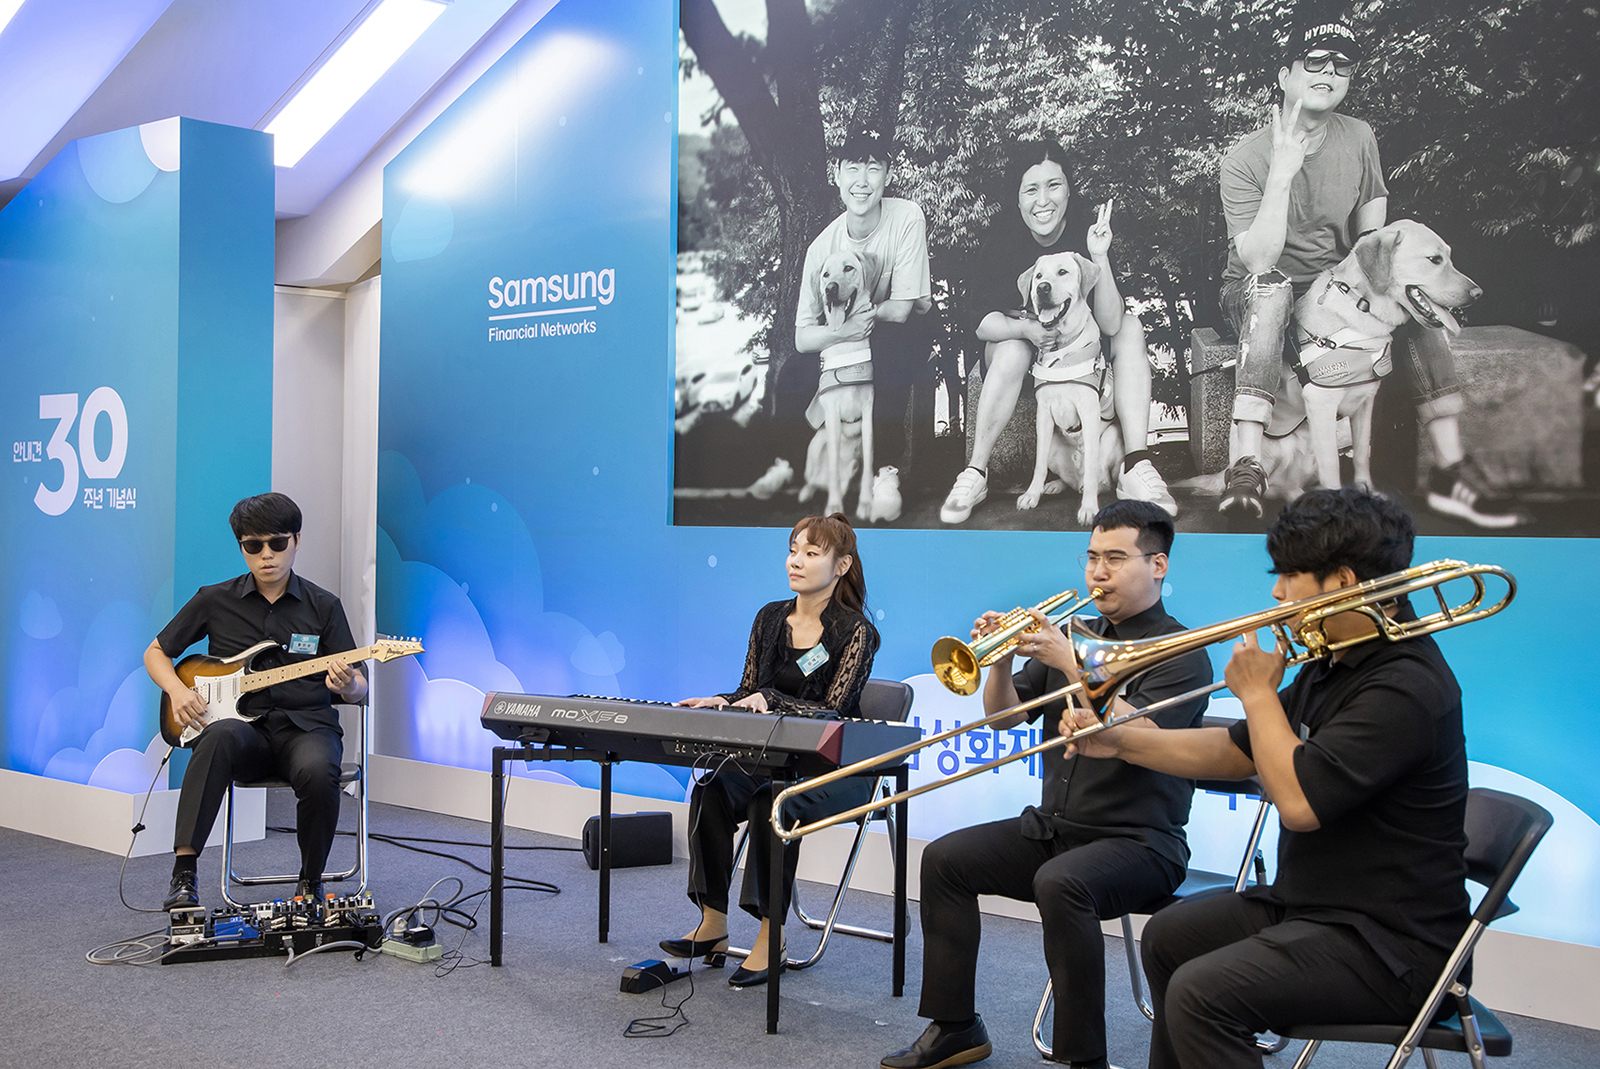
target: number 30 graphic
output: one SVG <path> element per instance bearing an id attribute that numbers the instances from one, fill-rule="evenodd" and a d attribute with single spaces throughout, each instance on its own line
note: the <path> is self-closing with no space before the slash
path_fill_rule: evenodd
<path id="1" fill-rule="evenodd" d="M 121 398 L 113 388 L 102 386 L 90 394 L 80 413 L 77 394 L 47 394 L 39 397 L 39 415 L 41 419 L 54 419 L 58 422 L 45 450 L 47 459 L 60 462 L 63 472 L 61 485 L 52 491 L 41 481 L 34 496 L 36 506 L 48 516 L 62 515 L 77 497 L 80 462 L 83 475 L 90 479 L 112 479 L 119 475 L 125 461 L 128 445 L 127 415 Z M 102 458 L 96 452 L 94 436 L 97 423 L 102 414 L 110 420 L 111 438 L 108 454 Z M 78 423 L 78 448 L 76 452 L 67 439 L 74 422 Z"/>

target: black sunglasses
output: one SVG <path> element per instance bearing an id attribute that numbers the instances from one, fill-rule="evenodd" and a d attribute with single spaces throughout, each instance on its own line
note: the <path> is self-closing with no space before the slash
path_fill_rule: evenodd
<path id="1" fill-rule="evenodd" d="M 239 540 L 239 545 L 245 554 L 253 556 L 261 553 L 265 547 L 269 546 L 276 553 L 284 552 L 288 548 L 293 535 L 274 535 L 265 539 L 259 538 L 247 538 Z"/>
<path id="2" fill-rule="evenodd" d="M 1301 60 L 1304 70 L 1309 73 L 1321 73 L 1327 70 L 1330 62 L 1337 76 L 1348 77 L 1354 72 L 1357 62 L 1338 52 L 1326 50 L 1319 50 L 1306 53 Z"/>

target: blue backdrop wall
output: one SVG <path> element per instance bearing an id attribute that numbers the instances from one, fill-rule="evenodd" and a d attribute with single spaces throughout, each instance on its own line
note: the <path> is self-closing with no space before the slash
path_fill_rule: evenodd
<path id="1" fill-rule="evenodd" d="M 787 530 L 671 526 L 671 486 L 677 32 L 670 0 L 565 0 L 385 170 L 378 630 L 422 637 L 428 653 L 384 666 L 376 746 L 384 754 L 485 769 L 494 739 L 477 724 L 484 692 L 494 690 L 672 699 L 734 686 L 755 608 L 783 595 Z M 1530 793 L 1558 811 L 1558 828 L 1527 877 L 1520 931 L 1600 945 L 1589 889 L 1600 876 L 1600 783 L 1591 771 L 1600 751 L 1600 723 L 1585 671 L 1595 654 L 1584 620 L 1600 603 L 1593 541 L 1433 537 L 1419 544 L 1418 560 L 1449 556 L 1504 565 L 1519 577 L 1523 591 L 1510 612 L 1440 639 L 1464 687 L 1475 781 Z M 918 719 L 927 731 L 980 715 L 974 703 L 946 695 L 927 673 L 930 644 L 989 608 L 1007 609 L 1082 583 L 1074 558 L 1087 546 L 1084 532 L 862 531 L 870 604 L 885 640 L 874 674 L 913 681 Z M 1270 603 L 1267 561 L 1260 536 L 1180 535 L 1166 601 L 1178 618 L 1197 625 L 1252 612 Z M 911 830 L 921 836 L 1013 813 L 1038 794 L 1035 771 L 1019 766 L 926 797 Z M 1190 833 L 1200 861 L 1212 840 L 1222 857 L 1238 842 L 1226 800 L 1198 798 Z M 617 789 L 649 797 L 683 799 L 685 770 L 630 763 L 618 768 Z M 972 747 L 923 759 L 916 775 L 926 780 L 981 757 Z M 536 777 L 595 786 L 595 768 L 564 764 L 532 771 Z M 1024 740 L 1000 737 L 983 743 L 988 754 Z"/>
<path id="2" fill-rule="evenodd" d="M 156 736 L 156 689 L 142 669 L 141 655 L 180 599 L 240 567 L 225 519 L 234 500 L 270 486 L 273 188 L 270 139 L 256 132 L 172 118 L 73 142 L 0 212 L 0 335 L 7 388 L 0 397 L 0 417 L 12 446 L 11 490 L 0 497 L 5 552 L 0 562 L 0 723 L 5 768 L 121 790 L 146 790 L 164 748 Z"/>

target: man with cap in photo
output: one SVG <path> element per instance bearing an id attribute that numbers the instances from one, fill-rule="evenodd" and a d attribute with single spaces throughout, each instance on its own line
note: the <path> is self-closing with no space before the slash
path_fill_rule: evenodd
<path id="1" fill-rule="evenodd" d="M 1229 236 L 1228 260 L 1220 293 L 1221 309 L 1240 340 L 1230 451 L 1220 511 L 1259 520 L 1266 477 L 1258 458 L 1282 371 L 1286 331 L 1292 328 L 1293 305 L 1320 273 L 1344 260 L 1360 237 L 1385 225 L 1388 197 L 1375 136 L 1367 122 L 1337 112 L 1365 53 L 1349 24 L 1339 19 L 1305 24 L 1295 31 L 1276 81 L 1283 95 L 1268 124 L 1238 141 L 1225 156 L 1221 170 L 1221 192 Z M 1427 477 L 1427 507 L 1484 528 L 1508 528 L 1527 520 L 1506 501 L 1495 498 L 1476 464 L 1465 454 L 1458 425 L 1463 403 L 1455 363 L 1443 330 L 1408 322 L 1394 333 L 1394 348 L 1416 380 L 1418 421 L 1426 429 L 1436 460 Z"/>

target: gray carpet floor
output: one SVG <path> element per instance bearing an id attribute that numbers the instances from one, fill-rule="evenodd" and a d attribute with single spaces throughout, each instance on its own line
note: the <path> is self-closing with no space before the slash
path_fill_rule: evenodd
<path id="1" fill-rule="evenodd" d="M 558 884 L 561 894 L 509 892 L 504 967 L 470 964 L 488 957 L 487 905 L 474 932 L 442 925 L 441 943 L 465 956 L 449 974 L 386 955 L 315 954 L 286 969 L 281 958 L 140 967 L 90 965 L 87 950 L 164 925 L 164 917 L 130 913 L 116 900 L 119 858 L 0 828 L 0 943 L 0 1003 L 4 1024 L 0 1065 L 22 1067 L 331 1066 L 437 1069 L 441 1065 L 588 1067 L 870 1067 L 922 1031 L 915 1013 L 922 961 L 915 926 L 908 950 L 908 996 L 891 998 L 888 946 L 837 935 L 818 967 L 784 977 L 781 1034 L 765 1035 L 765 989 L 732 990 L 722 970 L 696 971 L 686 1026 L 667 1039 L 624 1039 L 629 1020 L 661 1013 L 662 992 L 636 996 L 618 993 L 619 972 L 629 963 L 658 955 L 656 940 L 688 931 L 695 913 L 682 894 L 686 863 L 614 872 L 612 941 L 596 943 L 596 875 L 571 851 L 513 851 L 509 872 Z M 995 1044 L 994 1068 L 1041 1065 L 1028 1034 L 1045 977 L 1036 924 L 986 916 L 979 998 Z M 442 876 L 459 876 L 471 892 L 487 886 L 487 879 L 456 862 L 373 842 L 371 888 L 383 913 L 417 901 Z M 1599 1065 L 1600 1034 L 1527 1018 L 1509 1017 L 1517 1052 L 1503 1064 L 1556 1069 Z M 1131 1068 L 1145 1065 L 1150 1027 L 1131 1002 L 1120 940 L 1107 939 L 1108 1029 L 1112 1062 Z M 487 825 L 397 807 L 373 806 L 374 832 L 487 842 Z M 170 874 L 170 857 L 158 855 L 129 862 L 125 890 L 134 906 L 158 906 Z M 241 869 L 292 871 L 298 858 L 292 835 L 270 834 L 266 841 L 239 847 Z M 1315 1062 L 1326 1069 L 1383 1065 L 1387 1055 L 1377 1048 L 1328 1045 Z M 845 905 L 849 920 L 882 928 L 890 926 L 890 899 L 853 892 Z M 201 860 L 202 902 L 217 905 L 220 850 L 209 850 Z M 573 841 L 511 829 L 508 843 L 571 848 Z M 268 824 L 292 824 L 292 797 L 273 791 Z M 826 905 L 827 887 L 802 885 L 813 914 Z M 739 914 L 733 940 L 748 943 L 755 923 Z M 433 847 L 464 854 L 487 867 L 487 848 Z M 814 934 L 791 932 L 791 950 L 814 946 Z M 682 980 L 664 990 L 673 1004 L 690 994 Z M 1265 1064 L 1288 1069 L 1295 1048 Z M 341 837 L 334 860 L 347 856 L 352 842 Z M 1463 1055 L 1444 1055 L 1444 1064 L 1466 1065 Z"/>

